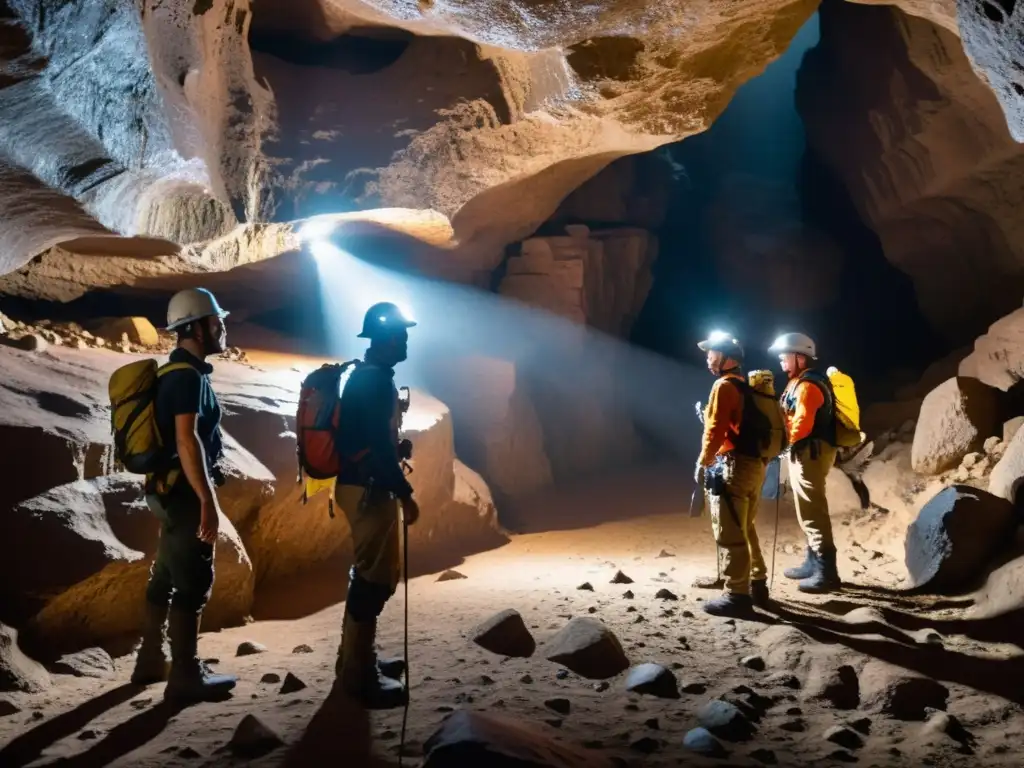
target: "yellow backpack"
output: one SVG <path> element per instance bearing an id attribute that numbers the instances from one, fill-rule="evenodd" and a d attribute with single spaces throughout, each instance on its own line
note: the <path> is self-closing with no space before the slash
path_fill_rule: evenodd
<path id="1" fill-rule="evenodd" d="M 833 366 L 828 368 L 826 372 L 833 391 L 836 428 L 836 446 L 841 447 L 853 447 L 859 445 L 867 438 L 861 431 L 859 423 L 860 411 L 853 380 L 849 375 L 840 371 Z"/>
<path id="2" fill-rule="evenodd" d="M 108 392 L 111 405 L 111 420 L 115 457 L 129 473 L 147 474 L 160 470 L 165 462 L 166 455 L 156 420 L 155 405 L 158 379 L 166 373 L 192 367 L 185 363 L 168 363 L 160 367 L 155 359 L 138 360 L 119 368 L 112 373 L 108 386 Z"/>

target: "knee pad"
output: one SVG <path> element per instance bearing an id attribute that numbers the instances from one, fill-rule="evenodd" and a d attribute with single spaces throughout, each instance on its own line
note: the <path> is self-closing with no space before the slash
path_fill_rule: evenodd
<path id="1" fill-rule="evenodd" d="M 361 622 L 373 620 L 380 615 L 387 601 L 393 593 L 392 586 L 371 582 L 361 577 L 353 566 L 350 571 L 349 588 L 346 604 L 346 609 L 353 619 Z"/>

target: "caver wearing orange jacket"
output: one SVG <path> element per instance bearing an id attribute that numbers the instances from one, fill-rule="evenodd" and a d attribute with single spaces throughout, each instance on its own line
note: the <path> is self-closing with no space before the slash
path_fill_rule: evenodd
<path id="1" fill-rule="evenodd" d="M 712 387 L 704 417 L 705 425 L 698 468 L 705 468 L 707 495 L 716 542 L 723 551 L 724 594 L 704 603 L 703 608 L 708 614 L 723 616 L 741 616 L 751 613 L 753 603 L 767 604 L 767 572 L 756 534 L 755 523 L 766 464 L 762 458 L 743 455 L 735 449 L 742 424 L 745 397 L 741 388 L 746 383 L 742 371 L 743 349 L 729 334 L 716 333 L 697 345 L 706 352 L 708 369 L 717 379 Z"/>
<path id="2" fill-rule="evenodd" d="M 785 570 L 785 577 L 799 580 L 798 589 L 807 592 L 829 592 L 840 587 L 840 582 L 836 566 L 836 553 L 826 493 L 826 478 L 836 459 L 834 400 L 828 378 L 812 368 L 816 357 L 816 347 L 812 339 L 803 334 L 794 333 L 780 336 L 768 351 L 778 354 L 782 368 L 790 378 L 781 398 L 781 404 L 786 425 L 789 448 L 787 460 L 790 480 L 798 519 L 807 539 L 806 558 L 802 566 Z"/>

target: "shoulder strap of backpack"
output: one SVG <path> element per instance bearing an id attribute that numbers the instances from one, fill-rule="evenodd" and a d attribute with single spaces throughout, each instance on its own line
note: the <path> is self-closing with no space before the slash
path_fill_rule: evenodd
<path id="1" fill-rule="evenodd" d="M 157 376 L 160 377 L 166 374 L 178 370 L 189 369 L 196 370 L 190 364 L 183 362 L 169 362 L 158 368 L 157 372 Z"/>

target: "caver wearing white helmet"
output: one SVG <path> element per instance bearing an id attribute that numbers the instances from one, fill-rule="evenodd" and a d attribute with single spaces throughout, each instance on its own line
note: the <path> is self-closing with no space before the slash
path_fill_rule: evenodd
<path id="1" fill-rule="evenodd" d="M 214 547 L 218 536 L 220 512 L 215 487 L 225 481 L 217 465 L 223 452 L 220 406 L 210 379 L 213 368 L 205 359 L 226 349 L 226 336 L 223 319 L 227 314 L 208 290 L 194 287 L 175 294 L 169 302 L 166 327 L 177 332 L 179 342 L 166 365 L 160 368 L 153 409 L 161 444 L 170 450 L 165 463 L 146 477 L 146 503 L 161 523 L 159 543 L 146 590 L 142 640 L 132 677 L 133 683 L 144 685 L 166 680 L 165 699 L 180 705 L 223 698 L 236 684 L 235 676 L 211 673 L 199 659 L 197 648 L 199 624 L 214 583 Z M 163 649 L 165 624 L 172 653 L 169 666 Z"/>
<path id="2" fill-rule="evenodd" d="M 806 559 L 802 565 L 784 571 L 785 577 L 799 580 L 798 589 L 805 592 L 821 593 L 834 591 L 841 586 L 836 564 L 836 552 L 826 493 L 826 478 L 836 459 L 836 429 L 834 397 L 828 377 L 814 368 L 818 352 L 813 339 L 803 333 L 787 333 L 778 337 L 768 351 L 779 355 L 781 367 L 790 378 L 780 401 L 785 421 L 789 447 L 787 461 L 798 519 L 807 539 Z"/>
<path id="3" fill-rule="evenodd" d="M 167 330 L 177 330 L 179 343 L 191 338 L 197 342 L 203 357 L 223 352 L 226 348 L 226 331 L 222 320 L 228 316 L 229 312 L 221 308 L 213 294 L 205 288 L 190 288 L 178 292 L 170 300 L 167 312 Z"/>
<path id="4" fill-rule="evenodd" d="M 778 337 L 771 346 L 768 351 L 773 354 L 783 355 L 787 354 L 802 355 L 809 360 L 817 359 L 817 354 L 816 345 L 813 339 L 802 333 L 787 333 Z"/>

